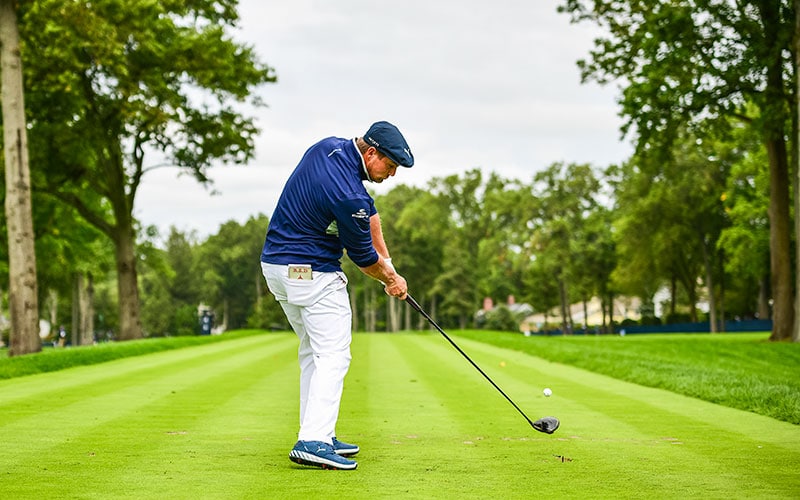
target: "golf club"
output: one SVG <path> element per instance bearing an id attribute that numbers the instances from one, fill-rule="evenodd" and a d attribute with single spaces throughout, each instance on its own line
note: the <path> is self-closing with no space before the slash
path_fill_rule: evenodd
<path id="1" fill-rule="evenodd" d="M 559 420 L 553 416 L 544 417 L 536 421 L 532 421 L 492 379 L 465 353 L 425 311 L 421 307 L 411 295 L 407 294 L 405 299 L 408 304 L 426 318 L 431 325 L 460 353 L 493 385 L 526 420 L 534 429 L 540 432 L 551 434 L 557 430 L 560 424 Z"/>

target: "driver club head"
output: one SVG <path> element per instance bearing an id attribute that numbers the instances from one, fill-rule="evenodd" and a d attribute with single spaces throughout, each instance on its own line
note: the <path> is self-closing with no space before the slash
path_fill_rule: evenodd
<path id="1" fill-rule="evenodd" d="M 548 416 L 547 417 L 543 417 L 535 421 L 532 425 L 534 429 L 540 432 L 551 434 L 559 428 L 560 424 L 559 420 L 556 417 Z"/>

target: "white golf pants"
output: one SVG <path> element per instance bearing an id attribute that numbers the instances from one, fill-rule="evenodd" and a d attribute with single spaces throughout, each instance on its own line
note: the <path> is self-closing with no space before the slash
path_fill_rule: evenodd
<path id="1" fill-rule="evenodd" d="M 339 272 L 312 272 L 313 280 L 289 278 L 288 266 L 262 263 L 262 270 L 270 290 L 282 307 L 291 326 L 299 339 L 298 355 L 300 370 L 300 428 L 297 440 L 332 442 L 338 417 L 344 381 L 351 359 L 350 349 L 351 337 L 351 313 L 345 273 Z"/>

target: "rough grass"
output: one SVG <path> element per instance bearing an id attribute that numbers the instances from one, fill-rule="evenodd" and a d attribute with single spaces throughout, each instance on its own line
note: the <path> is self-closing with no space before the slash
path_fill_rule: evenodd
<path id="1" fill-rule="evenodd" d="M 519 334 L 470 330 L 454 332 L 460 336 L 527 353 L 552 361 L 582 368 L 626 381 L 666 390 L 711 402 L 764 415 L 795 424 L 800 424 L 800 379 L 797 375 L 800 364 L 800 344 L 768 342 L 769 333 L 703 334 L 657 334 L 618 336 L 526 337 Z"/>

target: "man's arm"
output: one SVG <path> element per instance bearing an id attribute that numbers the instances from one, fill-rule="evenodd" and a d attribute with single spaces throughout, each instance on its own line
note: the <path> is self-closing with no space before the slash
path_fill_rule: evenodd
<path id="1" fill-rule="evenodd" d="M 383 236 L 381 223 L 379 214 L 376 213 L 370 217 L 370 227 L 373 245 L 378 254 L 384 259 L 390 259 L 390 255 Z"/>
<path id="2" fill-rule="evenodd" d="M 404 300 L 407 293 L 407 284 L 405 279 L 396 272 L 392 264 L 389 252 L 383 237 L 379 214 L 376 213 L 370 217 L 370 229 L 374 248 L 380 257 L 377 262 L 369 266 L 360 268 L 362 272 L 375 279 L 384 283 L 386 293 L 399 299 Z"/>

